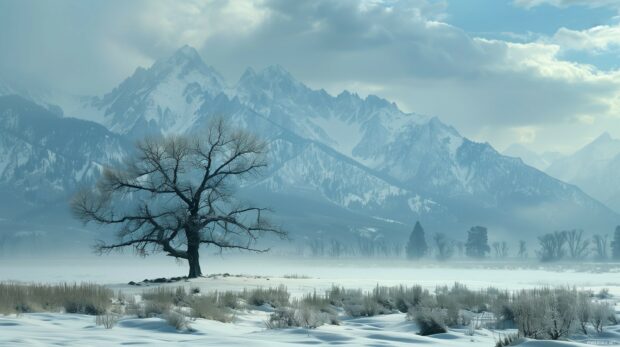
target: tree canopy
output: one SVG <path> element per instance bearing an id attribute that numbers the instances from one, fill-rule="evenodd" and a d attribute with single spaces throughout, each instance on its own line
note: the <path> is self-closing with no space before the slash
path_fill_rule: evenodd
<path id="1" fill-rule="evenodd" d="M 135 153 L 127 158 L 121 166 L 105 168 L 95 187 L 78 192 L 72 202 L 72 211 L 76 217 L 86 223 L 90 222 L 117 226 L 117 241 L 112 243 L 99 243 L 96 247 L 97 251 L 104 252 L 132 246 L 139 254 L 145 255 L 154 252 L 163 252 L 170 256 L 188 260 L 190 277 L 202 276 L 199 260 L 199 249 L 201 245 L 213 246 L 221 249 L 236 249 L 263 252 L 269 249 L 256 247 L 257 238 L 267 233 L 285 237 L 286 233 L 266 219 L 267 209 L 239 201 L 234 195 L 235 189 L 244 179 L 256 174 L 268 164 L 265 159 L 266 143 L 247 131 L 231 128 L 221 118 L 211 123 L 205 133 L 192 136 L 171 136 L 145 139 L 137 144 Z"/>

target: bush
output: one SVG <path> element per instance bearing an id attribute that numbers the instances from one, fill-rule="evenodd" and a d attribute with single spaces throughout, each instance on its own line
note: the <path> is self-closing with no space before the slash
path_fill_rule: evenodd
<path id="1" fill-rule="evenodd" d="M 429 292 L 420 286 L 404 287 L 406 286 L 388 287 L 384 287 L 376 285 L 378 286 L 373 290 L 373 295 L 378 303 L 382 306 L 390 310 L 397 310 L 403 313 L 408 312 L 410 308 L 418 306 L 423 300 L 427 300 L 430 296 Z"/>
<path id="2" fill-rule="evenodd" d="M 360 290 L 346 290 L 345 295 L 342 299 L 339 306 L 342 307 L 347 314 L 352 317 L 367 317 L 376 315 L 381 311 L 381 306 L 371 297 L 364 293 Z"/>
<path id="3" fill-rule="evenodd" d="M 163 315 L 163 317 L 168 324 L 178 330 L 185 330 L 189 328 L 189 322 L 186 317 L 185 315 L 180 312 L 174 311 L 170 311 Z"/>
<path id="4" fill-rule="evenodd" d="M 188 297 L 188 295 L 183 287 L 172 288 L 168 287 L 159 287 L 142 292 L 142 299 L 145 300 L 163 305 L 166 304 L 180 306 L 184 304 Z"/>
<path id="5" fill-rule="evenodd" d="M 523 290 L 512 295 L 510 299 L 510 304 L 514 313 L 514 317 L 520 336 L 537 339 L 550 339 L 555 340 L 565 338 L 579 328 L 586 335 L 588 320 L 597 332 L 602 331 L 604 325 L 608 323 L 610 309 L 608 305 L 593 302 L 588 298 L 588 294 L 574 289 L 561 288 L 555 289 L 543 288 L 541 289 Z"/>
<path id="6" fill-rule="evenodd" d="M 314 306 L 310 304 L 301 302 L 296 305 L 295 313 L 296 319 L 300 326 L 306 328 L 316 328 L 320 326 L 325 324 L 329 324 L 338 325 L 339 323 L 337 316 L 331 309 Z"/>
<path id="7" fill-rule="evenodd" d="M 117 314 L 106 313 L 106 314 L 96 316 L 95 323 L 98 326 L 103 326 L 107 329 L 111 329 L 112 328 L 116 325 L 120 318 Z"/>
<path id="8" fill-rule="evenodd" d="M 55 285 L 33 284 L 0 283 L 0 313 L 6 314 L 63 310 L 68 313 L 79 313 L 84 314 L 97 315 L 105 313 L 111 305 L 114 294 L 112 290 L 96 284 L 61 284 Z"/>
<path id="9" fill-rule="evenodd" d="M 138 318 L 146 318 L 157 317 L 164 314 L 168 313 L 172 307 L 171 303 L 167 302 L 147 301 L 142 306 L 137 313 Z"/>
<path id="10" fill-rule="evenodd" d="M 603 288 L 599 290 L 600 291 L 596 294 L 596 298 L 600 299 L 602 300 L 611 298 L 611 295 L 608 288 Z"/>
<path id="11" fill-rule="evenodd" d="M 223 322 L 232 322 L 234 317 L 231 311 L 220 298 L 219 294 L 215 293 L 209 295 L 195 296 L 189 303 L 192 317 L 208 319 Z"/>
<path id="12" fill-rule="evenodd" d="M 509 335 L 500 336 L 498 340 L 496 342 L 495 347 L 503 347 L 516 345 L 522 341 L 522 339 L 517 335 L 519 334 L 507 334 Z"/>
<path id="13" fill-rule="evenodd" d="M 300 325 L 299 321 L 296 318 L 294 309 L 287 307 L 282 307 L 274 309 L 276 310 L 270 315 L 269 319 L 266 323 L 267 329 L 277 329 L 293 327 L 299 327 Z"/>
<path id="14" fill-rule="evenodd" d="M 610 322 L 610 317 L 615 317 L 615 313 L 612 307 L 605 303 L 593 303 L 591 309 L 590 321 L 593 327 L 597 333 L 601 333 L 603 331 L 603 327 Z"/>
<path id="15" fill-rule="evenodd" d="M 427 308 L 417 308 L 419 309 L 414 309 L 414 313 L 410 312 L 407 314 L 409 319 L 413 318 L 419 328 L 419 335 L 425 336 L 447 332 L 447 330 L 444 322 L 445 320 L 444 314 L 441 310 L 437 309 Z"/>
<path id="16" fill-rule="evenodd" d="M 278 308 L 271 314 L 269 319 L 266 323 L 267 328 L 272 329 L 276 329 L 294 327 L 301 327 L 311 329 L 316 328 L 325 324 L 338 324 L 338 320 L 335 314 L 326 311 L 322 311 L 319 307 L 300 301 L 302 302 L 295 302 L 292 307 L 282 307 Z"/>
<path id="17" fill-rule="evenodd" d="M 254 289 L 249 291 L 244 289 L 243 296 L 245 297 L 248 304 L 256 306 L 261 306 L 267 304 L 275 308 L 285 306 L 289 304 L 289 299 L 290 295 L 287 290 L 285 286 L 281 285 L 276 288 L 266 288 L 268 289 L 260 288 Z"/>
<path id="18" fill-rule="evenodd" d="M 489 311 L 493 299 L 504 293 L 494 288 L 490 288 L 486 290 L 474 291 L 459 283 L 455 283 L 452 287 L 445 286 L 436 288 L 435 293 L 438 306 L 444 308 L 448 308 L 456 304 L 458 308 L 478 313 L 486 311 Z"/>

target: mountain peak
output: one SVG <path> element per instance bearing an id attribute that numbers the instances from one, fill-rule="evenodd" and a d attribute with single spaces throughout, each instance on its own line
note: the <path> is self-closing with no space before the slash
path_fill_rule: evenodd
<path id="1" fill-rule="evenodd" d="M 278 64 L 274 64 L 276 65 L 271 65 L 267 67 L 262 71 L 261 70 L 261 75 L 264 77 L 276 77 L 282 79 L 294 80 L 294 77 L 285 69 L 280 65 Z"/>
<path id="2" fill-rule="evenodd" d="M 255 70 L 251 67 L 248 67 L 241 76 L 239 80 L 239 83 L 243 83 L 244 81 L 248 81 L 256 79 L 257 74 Z"/>
<path id="3" fill-rule="evenodd" d="M 277 90 L 278 94 L 305 91 L 309 89 L 302 83 L 298 81 L 285 69 L 280 65 L 271 65 L 257 72 L 256 72 L 251 68 L 246 69 L 246 70 L 240 79 L 238 85 L 243 90 L 258 90 L 269 91 L 270 94 Z"/>
<path id="4" fill-rule="evenodd" d="M 149 70 L 153 71 L 157 74 L 164 73 L 164 74 L 175 68 L 181 68 L 186 71 L 197 70 L 207 74 L 215 74 L 214 70 L 205 64 L 197 50 L 189 45 L 184 45 L 169 56 L 161 59 L 157 60 Z"/>
<path id="5" fill-rule="evenodd" d="M 607 143 L 614 140 L 611 136 L 607 131 L 605 131 L 595 139 L 592 143 L 602 144 L 603 143 Z"/>
<path id="6" fill-rule="evenodd" d="M 199 54 L 196 49 L 188 45 L 184 45 L 176 51 L 175 52 L 171 57 L 171 59 L 173 59 L 177 61 L 198 61 L 202 62 L 202 60 Z"/>

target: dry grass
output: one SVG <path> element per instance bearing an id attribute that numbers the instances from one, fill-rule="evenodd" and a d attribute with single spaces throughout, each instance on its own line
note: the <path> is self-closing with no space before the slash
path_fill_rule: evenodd
<path id="1" fill-rule="evenodd" d="M 227 303 L 230 298 L 230 294 L 219 295 L 217 292 L 212 294 L 196 296 L 189 302 L 189 306 L 191 309 L 191 317 L 208 319 L 223 322 L 231 322 L 234 317 L 231 308 L 227 306 Z"/>
<path id="2" fill-rule="evenodd" d="M 67 313 L 78 313 L 94 315 L 104 314 L 112 304 L 112 300 L 114 296 L 114 291 L 99 285 L 86 283 L 78 284 L 68 284 L 66 283 L 54 285 L 42 284 L 24 284 L 0 282 L 0 313 L 5 314 L 36 312 L 46 312 L 63 311 Z"/>
<path id="3" fill-rule="evenodd" d="M 246 301 L 250 305 L 257 306 L 261 306 L 267 304 L 273 307 L 280 307 L 288 305 L 290 296 L 285 286 L 282 285 L 275 288 L 260 288 L 249 290 L 244 290 L 242 294 Z"/>

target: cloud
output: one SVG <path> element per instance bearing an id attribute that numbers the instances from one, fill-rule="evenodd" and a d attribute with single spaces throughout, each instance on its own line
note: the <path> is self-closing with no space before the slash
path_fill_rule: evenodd
<path id="1" fill-rule="evenodd" d="M 513 3 L 517 6 L 527 8 L 529 9 L 535 7 L 543 5 L 549 5 L 558 7 L 579 6 L 592 7 L 590 8 L 601 7 L 611 7 L 616 8 L 620 7 L 620 3 L 616 0 L 514 0 Z"/>
<path id="2" fill-rule="evenodd" d="M 552 40 L 561 46 L 565 50 L 586 51 L 594 54 L 620 48 L 620 25 L 602 25 L 583 30 L 573 30 L 565 28 L 560 28 L 554 35 Z"/>
<path id="3" fill-rule="evenodd" d="M 260 67 L 278 63 L 311 86 L 337 93 L 346 88 L 361 93 L 375 93 L 397 102 L 407 110 L 438 116 L 468 136 L 504 147 L 511 142 L 528 140 L 535 146 L 548 147 L 557 142 L 568 148 L 582 138 L 614 123 L 614 113 L 619 110 L 620 77 L 618 72 L 599 71 L 596 67 L 564 60 L 562 50 L 585 45 L 588 40 L 579 35 L 602 37 L 591 44 L 600 49 L 611 47 L 612 34 L 596 29 L 589 33 L 558 32 L 555 38 L 542 41 L 520 43 L 477 38 L 446 22 L 446 2 L 420 0 L 400 1 L 290 1 L 286 0 L 238 1 L 161 1 L 39 2 L 26 0 L 17 2 L 0 2 L 0 39 L 6 51 L 0 57 L 0 74 L 68 88 L 74 91 L 102 93 L 111 89 L 138 66 L 148 65 L 184 44 L 190 44 L 198 49 L 205 60 L 233 82 L 247 66 Z M 517 1 L 520 6 L 539 4 L 535 1 Z M 576 2 L 554 1 L 558 6 Z M 581 120 L 589 119 L 587 131 Z"/>

